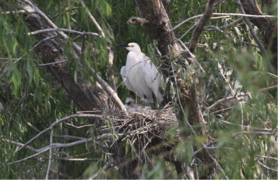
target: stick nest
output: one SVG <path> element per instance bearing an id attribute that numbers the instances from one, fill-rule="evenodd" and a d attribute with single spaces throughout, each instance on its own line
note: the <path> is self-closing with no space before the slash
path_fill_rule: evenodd
<path id="1" fill-rule="evenodd" d="M 142 142 L 146 140 L 146 139 L 150 142 L 152 138 L 156 137 L 162 139 L 165 132 L 177 123 L 176 115 L 173 111 L 172 103 L 170 101 L 164 108 L 160 110 L 156 110 L 152 109 L 151 110 L 145 109 L 137 109 L 133 111 L 128 112 L 130 116 L 123 116 L 122 113 L 112 113 L 114 114 L 104 112 L 102 115 L 102 120 L 106 122 L 99 130 L 99 133 L 102 135 L 97 139 L 111 139 L 113 136 L 113 139 L 122 140 L 128 139 L 131 145 L 132 145 L 138 140 Z M 148 143 L 144 143 L 146 147 Z"/>

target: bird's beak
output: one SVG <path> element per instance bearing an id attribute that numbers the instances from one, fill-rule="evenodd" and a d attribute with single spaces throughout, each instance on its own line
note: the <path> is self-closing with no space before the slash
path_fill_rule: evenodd
<path id="1" fill-rule="evenodd" d="M 126 44 L 127 45 L 120 44 L 116 44 L 119 46 L 126 47 L 130 47 Z"/>

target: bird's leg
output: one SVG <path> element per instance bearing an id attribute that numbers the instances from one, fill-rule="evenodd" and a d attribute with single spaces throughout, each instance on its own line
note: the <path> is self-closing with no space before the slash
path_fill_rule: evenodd
<path id="1" fill-rule="evenodd" d="M 156 109 L 157 100 L 155 95 L 153 94 L 155 93 L 152 93 L 153 103 L 152 102 L 153 108 L 154 109 Z"/>
<path id="2" fill-rule="evenodd" d="M 137 102 L 137 94 L 132 91 L 130 91 L 130 95 L 132 96 L 135 101 L 136 104 Z"/>

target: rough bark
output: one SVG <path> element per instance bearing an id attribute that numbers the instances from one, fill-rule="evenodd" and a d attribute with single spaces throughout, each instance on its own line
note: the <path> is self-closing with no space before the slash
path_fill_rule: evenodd
<path id="1" fill-rule="evenodd" d="M 168 55 L 169 51 L 168 46 L 173 45 L 172 51 L 177 55 L 182 55 L 182 49 L 177 43 L 173 43 L 175 36 L 174 32 L 167 33 L 172 27 L 167 11 L 164 7 L 165 2 L 160 0 L 136 0 L 137 6 L 138 6 L 141 18 L 131 18 L 127 23 L 132 24 L 137 23 L 143 25 L 146 29 L 151 39 L 156 39 L 158 42 L 158 47 L 162 55 Z M 179 123 L 182 126 L 186 129 L 188 127 L 184 120 L 185 116 L 186 116 L 181 109 L 189 109 L 188 120 L 191 126 L 198 126 L 198 128 L 194 130 L 197 131 L 199 135 L 204 137 L 205 141 L 204 143 L 208 142 L 205 132 L 204 121 L 200 112 L 193 81 L 192 82 L 193 76 L 188 74 L 189 81 L 184 84 L 182 83 L 184 78 L 186 78 L 176 73 L 176 78 L 179 91 L 184 95 L 180 98 L 181 102 L 180 107 L 179 105 L 180 110 L 177 115 Z M 213 168 L 215 168 L 215 165 L 213 161 L 205 151 L 203 151 L 199 153 L 198 152 L 197 157 L 203 160 L 204 163 L 209 167 L 207 173 L 201 178 L 207 178 L 213 172 Z M 177 172 L 181 174 L 181 168 L 179 167 L 181 163 L 177 160 L 172 160 L 176 167 Z M 189 132 L 183 132 L 184 139 L 189 135 L 191 131 Z M 169 72 L 163 71 L 164 76 L 169 77 Z M 174 84 L 176 83 L 174 78 L 170 79 Z M 171 67 L 169 60 L 168 62 L 168 68 Z M 172 158 L 165 157 L 165 159 L 171 160 Z M 214 152 L 210 153 L 214 156 Z M 196 149 L 196 147 L 193 148 Z"/>
<path id="2" fill-rule="evenodd" d="M 169 53 L 168 45 L 172 45 L 172 51 L 177 55 L 182 54 L 182 48 L 176 43 L 172 41 L 176 38 L 174 32 L 168 33 L 171 28 L 171 23 L 169 17 L 169 5 L 168 1 L 152 0 L 137 0 L 136 2 L 139 8 L 141 17 L 143 19 L 131 19 L 131 23 L 141 22 L 143 26 L 145 26 L 150 36 L 149 38 L 158 40 L 158 47 L 162 55 L 168 55 Z M 97 82 L 97 86 L 86 86 L 86 82 L 84 82 L 78 73 L 77 82 L 74 81 L 67 63 L 62 63 L 50 66 L 49 65 L 49 70 L 66 91 L 76 104 L 83 110 L 91 110 L 94 108 L 101 109 L 105 107 L 107 103 L 107 94 Z M 205 132 L 204 122 L 201 114 L 199 108 L 192 76 L 188 74 L 189 81 L 183 85 L 182 81 L 183 77 L 177 74 L 176 77 L 179 90 L 183 95 L 181 99 L 180 109 L 189 109 L 188 122 L 193 126 L 199 126 L 195 130 L 201 136 L 205 137 L 204 143 L 208 142 Z M 43 61 L 46 63 L 61 61 L 66 59 L 63 55 L 63 51 L 64 39 L 58 35 L 57 37 L 43 42 L 36 48 L 36 52 L 41 56 Z M 124 179 L 139 179 L 141 174 L 137 167 L 149 162 L 142 162 L 136 159 L 135 160 L 127 161 L 124 165 L 119 167 L 119 171 Z M 47 23 L 36 14 L 31 14 L 25 18 L 31 31 L 50 28 Z M 113 155 L 113 159 L 117 161 L 123 161 L 130 157 L 130 153 L 126 155 L 124 150 L 122 149 L 123 144 L 116 142 L 109 150 Z M 201 178 L 207 178 L 215 167 L 214 163 L 205 151 L 200 151 L 196 156 L 202 160 L 209 167 L 207 173 Z M 165 156 L 166 159 L 174 163 L 179 174 L 182 172 L 182 164 L 178 159 L 169 156 Z M 47 37 L 57 35 L 57 32 L 48 32 L 35 35 L 35 38 L 39 41 Z M 178 114 L 180 125 L 187 126 L 184 122 L 185 114 L 180 110 Z M 160 154 L 168 152 L 172 149 L 168 147 L 163 147 L 156 154 Z M 165 76 L 169 76 L 169 72 L 163 72 Z M 191 132 L 186 132 L 182 135 L 186 136 Z M 173 83 L 175 83 L 173 77 L 172 79 Z M 164 6 L 168 6 L 165 10 Z M 212 151 L 211 154 L 215 154 Z"/>
<path id="3" fill-rule="evenodd" d="M 48 66 L 49 70 L 56 79 L 67 92 L 74 102 L 76 104 L 83 110 L 91 110 L 95 108 L 100 109 L 104 108 L 106 104 L 107 100 L 107 95 L 98 83 L 96 86 L 91 85 L 87 87 L 79 73 L 77 76 L 77 82 L 75 82 L 70 69 L 67 62 L 63 63 Z M 37 54 L 40 55 L 44 63 L 50 63 L 60 61 L 67 59 L 63 54 L 63 50 L 64 40 L 59 35 L 57 38 L 49 39 L 51 40 L 44 41 L 35 49 Z M 32 14 L 26 17 L 26 21 L 30 30 L 33 31 L 50 28 L 44 20 L 40 18 L 40 16 L 36 14 Z M 58 34 L 55 32 L 49 32 L 45 33 L 41 33 L 33 36 L 39 41 L 47 37 L 55 36 Z"/>
<path id="4" fill-rule="evenodd" d="M 249 18 L 249 19 L 252 23 L 258 27 L 261 33 L 265 49 L 269 49 L 272 54 L 273 54 L 272 65 L 275 69 L 277 74 L 277 21 L 276 23 L 269 18 Z M 259 15 L 263 15 L 262 11 L 261 10 L 258 5 L 256 0 L 241 0 L 241 3 L 247 15 L 248 14 Z M 271 0 L 261 0 L 262 5 L 263 9 L 268 9 L 273 5 L 275 1 Z M 269 10 L 266 12 L 270 14 Z"/>

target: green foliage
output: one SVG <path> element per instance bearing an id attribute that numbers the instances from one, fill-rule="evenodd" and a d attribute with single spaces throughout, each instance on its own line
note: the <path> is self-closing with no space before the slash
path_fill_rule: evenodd
<path id="1" fill-rule="evenodd" d="M 195 52 L 196 58 L 207 72 L 202 74 L 196 65 L 189 66 L 186 71 L 178 65 L 175 70 L 185 75 L 192 71 L 205 77 L 200 82 L 196 82 L 197 94 L 200 101 L 202 112 L 206 112 L 204 117 L 207 124 L 207 134 L 215 140 L 216 159 L 228 177 L 234 179 L 277 178 L 276 172 L 263 168 L 258 162 L 262 162 L 273 169 L 277 169 L 277 160 L 270 159 L 263 161 L 265 156 L 277 157 L 277 136 L 253 133 L 258 131 L 271 133 L 268 129 L 275 129 L 277 125 L 277 90 L 261 91 L 262 88 L 277 85 L 277 78 L 268 73 L 271 56 L 262 56 L 257 48 L 246 44 L 244 42 L 255 44 L 245 24 L 241 23 L 234 26 L 227 28 L 222 32 L 210 30 L 203 30 L 199 43 L 206 46 L 197 48 Z M 33 36 L 26 35 L 30 32 L 23 14 L 3 14 L 4 10 L 0 8 L 0 58 L 6 58 L 10 60 L 0 62 L 0 75 L 7 71 L 0 82 L 0 166 L 5 162 L 15 163 L 11 165 L 6 165 L 1 169 L 0 178 L 10 179 L 27 178 L 44 178 L 48 162 L 48 153 L 41 154 L 35 158 L 17 163 L 15 161 L 22 159 L 35 153 L 25 148 L 15 155 L 18 145 L 7 143 L 4 139 L 22 143 L 26 143 L 41 131 L 47 128 L 54 122 L 62 118 L 76 113 L 78 109 L 61 86 L 48 71 L 47 67 L 36 67 L 37 64 L 43 64 L 42 60 L 35 52 L 33 48 L 37 42 Z M 92 76 L 94 80 L 97 75 L 90 70 L 91 66 L 104 80 L 108 81 L 107 69 L 108 52 L 107 47 L 111 47 L 115 54 L 114 61 L 114 69 L 119 96 L 122 100 L 130 96 L 120 77 L 120 69 L 126 62 L 127 50 L 115 45 L 137 42 L 143 51 L 158 64 L 162 61 L 156 53 L 157 41 L 151 41 L 145 29 L 138 25 L 127 25 L 126 22 L 132 17 L 140 17 L 139 11 L 134 1 L 96 0 L 84 1 L 87 7 L 104 31 L 105 37 L 87 35 L 85 41 L 84 54 L 80 65 L 72 54 L 73 49 L 72 40 L 78 35 L 71 33 L 66 34 L 71 38 L 66 40 L 63 52 L 68 61 L 70 72 L 76 82 L 78 72 L 86 82 L 90 83 Z M 56 164 L 64 168 L 70 163 L 74 170 L 65 169 L 62 178 L 69 178 L 90 177 L 98 172 L 97 178 L 122 178 L 115 169 L 105 170 L 101 169 L 111 158 L 111 154 L 104 152 L 102 148 L 94 142 L 75 146 L 71 148 L 53 149 L 53 161 L 51 169 L 56 169 Z M 79 31 L 92 32 L 101 34 L 82 7 L 79 1 L 72 0 L 64 1 L 47 1 L 33 0 L 58 27 Z M 192 146 L 199 148 L 204 140 L 201 136 L 193 134 L 182 142 L 175 138 L 178 132 L 191 131 L 182 127 L 175 126 L 167 132 L 168 142 L 177 144 L 171 153 L 188 164 L 193 164 L 201 169 L 203 164 L 200 159 L 193 156 L 195 150 Z M 203 13 L 206 6 L 207 0 L 189 1 L 172 0 L 170 8 L 172 27 L 188 18 Z M 79 118 L 65 122 L 54 128 L 54 135 L 66 135 L 96 139 L 98 135 L 95 126 L 83 128 L 73 128 L 72 126 L 88 125 L 88 120 Z M 163 157 L 158 156 L 153 158 L 154 167 L 150 172 L 147 165 L 142 166 L 142 178 L 177 178 L 176 172 L 168 173 L 173 171 L 174 164 L 166 163 Z M 237 94 L 241 92 L 249 93 L 250 97 L 244 96 L 241 101 L 245 101 L 245 105 L 241 106 L 234 102 L 225 102 L 210 111 L 206 111 L 207 107 L 231 93 L 230 88 L 221 75 L 219 67 L 225 72 L 224 76 Z M 221 13 L 238 12 L 236 4 L 232 1 L 224 1 L 214 10 Z M 50 132 L 32 142 L 30 146 L 36 149 L 48 146 L 50 142 L 49 138 Z M 220 27 L 237 19 L 238 17 L 211 19 L 207 25 Z M 177 38 L 181 37 L 191 26 L 198 22 L 197 18 L 178 28 L 175 32 Z M 131 153 L 132 159 L 136 158 L 134 153 L 135 148 L 126 138 L 124 147 L 120 147 L 126 154 Z M 59 157 L 63 158 L 69 156 L 76 158 L 95 158 L 95 161 L 73 162 L 55 159 Z M 181 112 L 178 108 L 177 91 L 172 85 L 171 92 L 175 101 L 174 105 L 176 112 Z M 3 3 L 13 9 L 17 10 L 17 1 L 13 0 Z M 55 137 L 52 142 L 66 143 L 74 141 Z M 190 41 L 193 31 L 191 31 L 181 39 L 185 43 Z M 214 178 L 225 178 L 223 173 L 218 169 Z M 75 41 L 80 47 L 82 43 L 82 36 Z M 107 119 L 110 131 L 114 133 L 114 128 Z M 177 62 L 182 60 L 172 56 L 172 61 Z M 216 110 L 231 108 L 218 114 Z M 183 171 L 187 174 L 186 165 L 182 165 Z M 56 178 L 55 172 L 51 174 L 51 178 Z M 272 7 L 277 11 L 277 3 Z M 184 84 L 189 79 L 184 76 Z M 119 139 L 115 135 L 114 140 Z M 58 17 L 52 18 L 59 13 Z M 241 127 L 242 123 L 247 126 Z"/>

